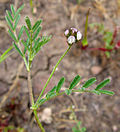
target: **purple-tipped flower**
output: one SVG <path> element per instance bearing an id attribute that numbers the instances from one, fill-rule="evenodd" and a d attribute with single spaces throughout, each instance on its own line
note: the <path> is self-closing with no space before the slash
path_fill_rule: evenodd
<path id="1" fill-rule="evenodd" d="M 64 32 L 64 33 L 66 37 L 69 33 L 69 30 L 68 29 Z"/>
<path id="2" fill-rule="evenodd" d="M 77 29 L 75 28 L 69 28 L 73 31 L 71 32 L 73 33 L 77 32 Z"/>
<path id="3" fill-rule="evenodd" d="M 79 30 L 77 33 L 77 39 L 78 41 L 81 40 L 82 36 L 81 32 Z"/>
<path id="4" fill-rule="evenodd" d="M 76 40 L 74 36 L 69 36 L 67 40 L 69 42 L 67 43 L 71 45 L 76 42 Z"/>

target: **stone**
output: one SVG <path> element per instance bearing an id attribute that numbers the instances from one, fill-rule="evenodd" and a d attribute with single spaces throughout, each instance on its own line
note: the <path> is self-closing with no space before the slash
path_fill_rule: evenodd
<path id="1" fill-rule="evenodd" d="M 93 75 L 97 75 L 98 74 L 102 71 L 102 67 L 98 66 L 92 66 L 91 71 Z"/>

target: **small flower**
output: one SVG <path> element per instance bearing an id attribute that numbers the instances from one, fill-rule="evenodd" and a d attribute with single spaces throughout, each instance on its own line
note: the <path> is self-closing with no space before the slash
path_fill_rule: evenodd
<path id="1" fill-rule="evenodd" d="M 74 43 L 76 42 L 74 41 L 76 41 L 74 36 L 69 36 L 67 42 L 68 40 L 68 44 L 70 44 L 70 45 Z"/>
<path id="2" fill-rule="evenodd" d="M 71 32 L 73 33 L 77 32 L 77 29 L 75 28 L 69 28 L 73 31 Z"/>
<path id="3" fill-rule="evenodd" d="M 64 32 L 64 33 L 66 37 L 69 33 L 69 30 L 68 29 Z"/>
<path id="4" fill-rule="evenodd" d="M 77 33 L 77 39 L 78 41 L 81 40 L 82 36 L 81 32 L 79 30 Z"/>

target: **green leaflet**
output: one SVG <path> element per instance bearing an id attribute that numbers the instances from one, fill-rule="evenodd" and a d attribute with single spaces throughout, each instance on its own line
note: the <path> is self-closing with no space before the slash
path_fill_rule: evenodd
<path id="1" fill-rule="evenodd" d="M 98 85 L 97 86 L 95 89 L 96 90 L 98 90 L 102 88 L 107 85 L 110 81 L 110 79 L 107 79 L 103 81 Z"/>
<path id="2" fill-rule="evenodd" d="M 53 92 L 48 92 L 46 95 L 47 100 L 48 99 L 53 97 L 57 94 Z"/>
<path id="3" fill-rule="evenodd" d="M 17 42 L 17 40 L 15 36 L 11 30 L 9 28 L 8 32 L 12 39 L 16 42 Z"/>
<path id="4" fill-rule="evenodd" d="M 13 46 L 10 46 L 0 57 L 0 63 L 3 61 L 13 53 L 14 52 L 9 53 L 13 48 Z"/>
<path id="5" fill-rule="evenodd" d="M 19 32 L 18 37 L 18 39 L 19 41 L 22 35 L 24 30 L 24 26 L 22 26 Z"/>
<path id="6" fill-rule="evenodd" d="M 11 10 L 14 17 L 15 15 L 15 10 L 13 4 L 11 4 Z"/>
<path id="7" fill-rule="evenodd" d="M 41 27 L 39 27 L 34 35 L 33 40 L 33 41 L 37 38 L 40 31 L 41 31 Z"/>
<path id="8" fill-rule="evenodd" d="M 14 20 L 15 20 L 17 16 L 24 7 L 24 3 L 21 7 L 20 5 L 20 9 L 19 7 L 14 16 Z"/>
<path id="9" fill-rule="evenodd" d="M 40 40 L 40 38 L 36 39 L 38 40 L 34 40 L 34 44 L 33 49 L 34 51 L 37 46 Z"/>
<path id="10" fill-rule="evenodd" d="M 65 80 L 65 78 L 63 76 L 58 83 L 57 85 L 56 92 L 56 93 L 60 93 L 59 92 Z"/>
<path id="11" fill-rule="evenodd" d="M 5 16 L 5 18 L 8 24 L 12 31 L 14 30 L 13 26 L 8 16 Z"/>
<path id="12" fill-rule="evenodd" d="M 70 85 L 69 88 L 70 89 L 72 89 L 80 82 L 81 78 L 78 74 L 73 80 Z"/>
<path id="13" fill-rule="evenodd" d="M 47 100 L 43 98 L 43 99 L 38 100 L 38 102 L 36 102 L 35 107 L 36 109 L 46 101 Z"/>
<path id="14" fill-rule="evenodd" d="M 57 86 L 55 86 L 46 94 L 46 98 L 50 98 L 56 95 L 56 90 Z"/>
<path id="15" fill-rule="evenodd" d="M 36 55 L 38 53 L 42 46 L 46 44 L 51 38 L 51 36 L 47 37 L 42 37 L 42 41 L 40 41 L 37 45 L 35 49 L 34 48 Z"/>
<path id="16" fill-rule="evenodd" d="M 54 86 L 49 92 L 55 92 L 57 87 L 58 86 Z"/>
<path id="17" fill-rule="evenodd" d="M 98 90 L 100 93 L 108 95 L 114 95 L 114 92 L 105 90 Z"/>
<path id="18" fill-rule="evenodd" d="M 28 29 L 27 30 L 26 26 L 24 26 L 24 29 L 28 38 L 30 39 L 30 37 Z"/>
<path id="19" fill-rule="evenodd" d="M 92 78 L 91 78 L 84 83 L 82 87 L 85 88 L 87 88 L 96 82 L 96 78 L 94 77 Z"/>
<path id="20" fill-rule="evenodd" d="M 6 11 L 6 12 L 10 20 L 13 22 L 13 18 L 9 10 Z"/>
<path id="21" fill-rule="evenodd" d="M 20 14 L 18 14 L 15 21 L 14 30 L 16 30 L 17 25 L 20 19 Z"/>
<path id="22" fill-rule="evenodd" d="M 36 28 L 40 28 L 39 27 L 42 22 L 42 20 L 38 20 L 34 25 L 32 28 L 34 34 L 34 32 L 38 29 Z"/>
<path id="23" fill-rule="evenodd" d="M 13 43 L 13 45 L 20 55 L 23 57 L 23 55 L 21 51 L 15 43 Z"/>
<path id="24" fill-rule="evenodd" d="M 31 30 L 31 22 L 28 16 L 25 18 L 25 21 L 29 30 Z"/>

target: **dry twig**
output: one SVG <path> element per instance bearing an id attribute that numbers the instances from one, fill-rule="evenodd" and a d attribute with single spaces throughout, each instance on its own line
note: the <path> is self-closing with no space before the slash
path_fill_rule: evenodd
<path id="1" fill-rule="evenodd" d="M 19 80 L 19 76 L 23 68 L 24 64 L 24 62 L 23 62 L 19 65 L 16 77 L 14 81 L 13 82 L 13 83 L 9 89 L 9 90 L 6 94 L 6 96 L 5 94 L 1 102 L 0 107 L 1 108 L 9 96 L 10 94 L 16 86 Z"/>

